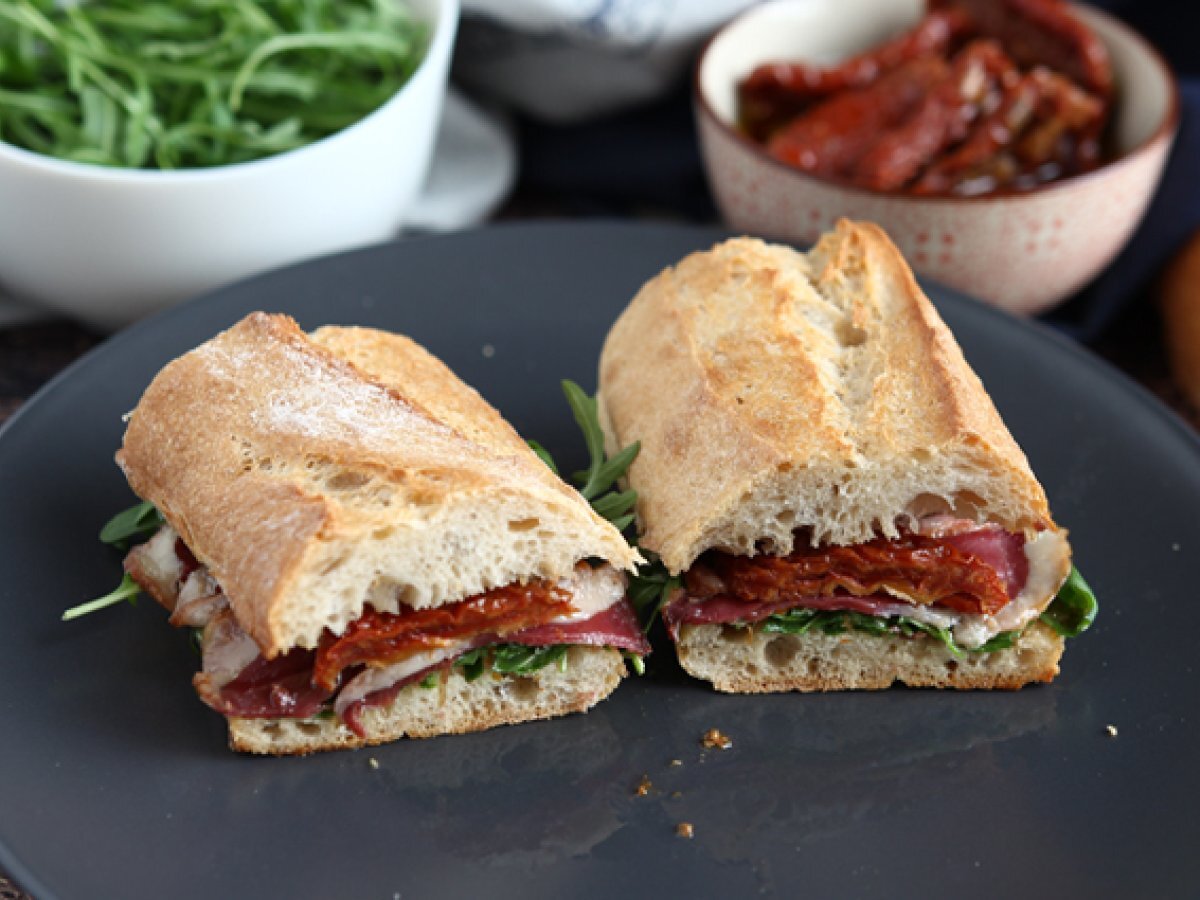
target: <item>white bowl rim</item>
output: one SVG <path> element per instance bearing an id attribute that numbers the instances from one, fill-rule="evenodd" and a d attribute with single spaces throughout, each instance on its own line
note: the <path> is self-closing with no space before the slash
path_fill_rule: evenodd
<path id="1" fill-rule="evenodd" d="M 447 40 L 456 25 L 460 0 L 431 0 L 436 6 L 437 17 L 422 58 L 413 72 L 392 96 L 366 115 L 347 126 L 321 138 L 298 147 L 253 160 L 216 166 L 184 168 L 167 170 L 103 165 L 66 160 L 22 148 L 0 139 L 0 164 L 10 162 L 40 170 L 44 173 L 82 179 L 143 183 L 173 183 L 205 181 L 238 176 L 283 161 L 288 161 L 325 147 L 386 113 L 406 92 L 406 88 L 426 71 L 435 45 Z"/>
<path id="2" fill-rule="evenodd" d="M 717 40 L 748 17 L 760 14 L 768 4 L 750 7 L 718 29 L 705 43 L 697 57 L 692 74 L 692 91 L 695 104 L 703 115 L 735 141 L 789 176 L 846 192 L 907 203 L 933 202 L 974 203 L 1039 196 L 1076 185 L 1087 180 L 1099 178 L 1134 161 L 1148 152 L 1164 140 L 1172 142 L 1180 127 L 1181 103 L 1178 82 L 1173 70 L 1159 51 L 1137 31 L 1115 16 L 1094 6 L 1087 6 L 1087 13 L 1105 21 L 1106 25 L 1121 33 L 1159 68 L 1168 92 L 1165 115 L 1162 122 L 1138 145 L 1088 171 L 1047 182 L 1026 190 L 1006 189 L 978 195 L 966 196 L 947 193 L 922 195 L 868 188 L 838 180 L 822 178 L 790 165 L 769 155 L 762 146 L 734 127 L 716 113 L 701 86 L 701 72 L 709 52 Z"/>

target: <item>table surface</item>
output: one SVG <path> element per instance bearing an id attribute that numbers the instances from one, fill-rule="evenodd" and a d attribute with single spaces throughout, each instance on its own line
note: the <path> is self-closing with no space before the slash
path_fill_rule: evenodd
<path id="1" fill-rule="evenodd" d="M 39 388 L 76 359 L 100 343 L 105 336 L 69 322 L 57 321 L 0 328 L 0 424 L 7 420 Z M 1183 395 L 1172 381 L 1166 364 L 1161 335 L 1161 321 L 1152 302 L 1146 300 L 1133 304 L 1105 341 L 1093 348 L 1102 356 L 1146 387 L 1200 431 L 1200 414 L 1185 401 Z M 5 877 L 0 872 L 0 900 L 32 900 Z"/>

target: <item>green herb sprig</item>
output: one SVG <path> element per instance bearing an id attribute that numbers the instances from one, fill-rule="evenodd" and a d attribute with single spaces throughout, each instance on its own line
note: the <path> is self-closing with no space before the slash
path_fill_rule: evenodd
<path id="1" fill-rule="evenodd" d="M 136 605 L 136 600 L 141 591 L 140 587 L 129 574 L 125 574 L 117 587 L 112 591 L 105 595 L 66 610 L 61 617 L 63 621 L 69 621 L 110 606 L 117 605 L 123 602 L 128 602 L 132 605 Z"/>
<path id="2" fill-rule="evenodd" d="M 1001 632 L 977 648 L 963 648 L 956 643 L 950 630 L 903 616 L 880 617 L 851 611 L 796 608 L 767 617 L 760 626 L 765 633 L 802 634 L 814 628 L 828 634 L 840 634 L 852 630 L 879 636 L 897 634 L 909 637 L 924 634 L 940 642 L 958 659 L 970 654 L 988 653 L 1013 647 L 1021 633 L 1017 631 Z M 1071 573 L 1052 602 L 1039 619 L 1064 637 L 1073 638 L 1087 630 L 1094 620 L 1098 610 L 1098 603 L 1093 593 L 1076 568 L 1072 567 Z"/>
<path id="3" fill-rule="evenodd" d="M 164 519 L 151 502 L 142 502 L 118 513 L 103 526 L 99 535 L 101 541 L 122 550 L 150 536 L 164 524 Z M 123 602 L 135 605 L 141 589 L 129 574 L 125 574 L 116 588 L 107 594 L 66 610 L 61 617 L 63 621 L 68 621 Z"/>
<path id="4" fill-rule="evenodd" d="M 107 166 L 168 169 L 207 167 L 248 161 L 300 147 L 353 124 L 383 104 L 411 77 L 425 52 L 429 30 L 395 0 L 95 0 L 67 3 L 56 0 L 0 0 L 0 140 L 59 159 Z"/>
<path id="5" fill-rule="evenodd" d="M 670 574 L 657 554 L 642 548 L 641 553 L 646 561 L 630 579 L 628 594 L 642 624 L 644 633 L 648 634 L 657 618 L 675 590 L 681 587 L 681 578 Z"/>
<path id="6" fill-rule="evenodd" d="M 635 519 L 632 511 L 637 499 L 637 492 L 632 490 L 621 491 L 613 486 L 624 476 L 640 451 L 640 442 L 633 443 L 610 457 L 606 455 L 604 434 L 599 422 L 597 401 L 572 380 L 562 380 L 561 386 L 574 417 L 583 435 L 589 456 L 589 468 L 572 473 L 571 481 L 598 514 L 609 521 L 620 531 L 624 531 Z M 530 440 L 528 445 L 557 476 L 560 470 L 549 452 L 539 442 Z"/>
<path id="7" fill-rule="evenodd" d="M 473 682 L 483 675 L 488 668 L 500 675 L 526 676 L 531 675 L 554 663 L 560 672 L 566 672 L 569 645 L 550 645 L 539 647 L 511 644 L 497 644 L 471 650 L 458 657 L 452 667 L 459 669 L 468 682 Z M 432 672 L 420 682 L 421 687 L 432 688 L 437 685 L 440 673 Z"/>

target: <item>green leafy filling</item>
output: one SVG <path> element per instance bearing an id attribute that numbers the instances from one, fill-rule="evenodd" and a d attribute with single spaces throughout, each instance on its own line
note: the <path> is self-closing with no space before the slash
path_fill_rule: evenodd
<path id="1" fill-rule="evenodd" d="M 681 586 L 681 579 L 677 576 L 671 576 L 657 554 L 643 549 L 641 552 L 646 561 L 629 580 L 628 595 L 642 623 L 644 632 L 648 633 L 675 590 Z"/>
<path id="2" fill-rule="evenodd" d="M 1053 602 L 1040 616 L 1040 620 L 1065 638 L 1073 638 L 1087 630 L 1093 623 L 1098 612 L 1098 604 L 1097 599 L 1077 568 L 1073 566 L 1069 576 Z"/>
<path id="3" fill-rule="evenodd" d="M 623 532 L 634 520 L 632 511 L 638 499 L 634 490 L 621 491 L 613 486 L 624 475 L 640 451 L 640 442 L 629 445 L 610 458 L 606 453 L 604 434 L 599 422 L 597 401 L 573 381 L 563 379 L 561 386 L 575 419 L 583 435 L 589 456 L 589 467 L 571 474 L 571 481 L 598 514 Z M 535 454 L 558 476 L 559 469 L 549 451 L 537 441 L 529 440 L 528 444 Z"/>
<path id="4" fill-rule="evenodd" d="M 569 645 L 553 645 L 534 647 L 515 644 L 498 644 L 468 651 L 456 659 L 452 665 L 460 671 L 468 682 L 473 682 L 483 675 L 488 668 L 500 675 L 525 676 L 531 675 L 552 664 L 556 664 L 560 672 L 566 672 Z M 434 688 L 438 683 L 440 673 L 435 671 L 426 676 L 419 684 L 424 688 Z"/>
<path id="5" fill-rule="evenodd" d="M 101 541 L 122 550 L 145 539 L 159 529 L 165 522 L 153 503 L 143 502 L 120 512 L 111 518 L 102 528 L 99 536 Z M 68 621 L 123 602 L 135 605 L 141 589 L 129 574 L 124 574 L 118 586 L 107 594 L 66 610 L 61 617 L 63 621 Z"/>
<path id="6" fill-rule="evenodd" d="M 99 536 L 102 542 L 121 549 L 126 549 L 132 544 L 149 537 L 164 524 L 163 518 L 153 503 L 147 501 L 136 505 L 117 514 L 104 525 Z"/>
<path id="7" fill-rule="evenodd" d="M 762 620 L 760 627 L 766 633 L 801 634 L 814 629 L 826 634 L 835 635 L 853 631 L 879 636 L 896 635 L 911 637 L 925 635 L 943 644 L 958 659 L 967 654 L 987 653 L 1012 648 L 1021 634 L 1017 631 L 1000 632 L 979 647 L 967 648 L 957 644 L 950 630 L 904 616 L 874 616 L 853 611 L 795 608 Z M 1086 631 L 1095 619 L 1098 607 L 1097 600 L 1076 568 L 1072 567 L 1071 573 L 1050 605 L 1039 619 L 1064 637 L 1073 638 Z"/>

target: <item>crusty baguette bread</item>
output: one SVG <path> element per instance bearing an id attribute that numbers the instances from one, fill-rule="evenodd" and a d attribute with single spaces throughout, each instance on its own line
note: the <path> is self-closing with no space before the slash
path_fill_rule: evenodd
<path id="1" fill-rule="evenodd" d="M 942 643 L 924 636 L 914 638 L 881 636 L 852 631 L 834 636 L 815 630 L 799 635 L 775 634 L 756 629 L 717 625 L 683 626 L 677 646 L 678 658 L 683 668 L 694 677 L 711 681 L 717 690 L 735 693 L 885 689 L 897 683 L 915 687 L 970 689 L 1016 689 L 1032 682 L 1050 682 L 1059 672 L 1058 663 L 1064 648 L 1064 639 L 1047 626 L 1036 622 L 1025 630 L 1010 649 L 978 654 L 967 652 L 957 659 Z"/>
<path id="2" fill-rule="evenodd" d="M 458 669 L 448 671 L 433 689 L 414 684 L 402 688 L 389 704 L 365 708 L 360 718 L 367 737 L 361 738 L 334 717 L 305 720 L 229 718 L 230 745 L 235 750 L 262 754 L 291 755 L 385 743 L 404 737 L 419 738 L 478 731 L 500 725 L 554 717 L 588 709 L 615 689 L 626 671 L 621 652 L 610 648 L 578 646 L 568 649 L 566 671 L 561 673 L 557 666 L 549 666 L 530 676 L 497 676 L 489 671 L 469 682 Z"/>
<path id="3" fill-rule="evenodd" d="M 268 658 L 295 646 L 314 647 L 325 628 L 338 632 L 361 615 L 367 602 L 382 611 L 396 611 L 401 601 L 416 609 L 442 604 L 521 579 L 565 577 L 581 558 L 601 558 L 628 570 L 637 557 L 618 532 L 547 468 L 494 409 L 437 360 L 408 338 L 362 328 L 324 328 L 309 338 L 287 316 L 256 314 L 166 366 L 149 386 L 130 419 L 118 460 L 136 494 L 153 502 L 223 588 L 240 623 Z"/>
<path id="4" fill-rule="evenodd" d="M 644 286 L 610 331 L 600 360 L 601 418 L 612 447 L 641 441 L 641 452 L 629 471 L 629 484 L 638 491 L 639 545 L 656 552 L 673 574 L 685 570 L 699 554 L 712 547 L 737 554 L 790 552 L 796 528 L 810 526 L 813 542 L 856 543 L 880 533 L 894 537 L 902 517 L 942 511 L 1001 524 L 1012 531 L 1053 526 L 1044 493 L 982 386 L 891 240 L 875 225 L 842 221 L 807 254 L 745 238 L 730 240 L 667 269 Z"/>

